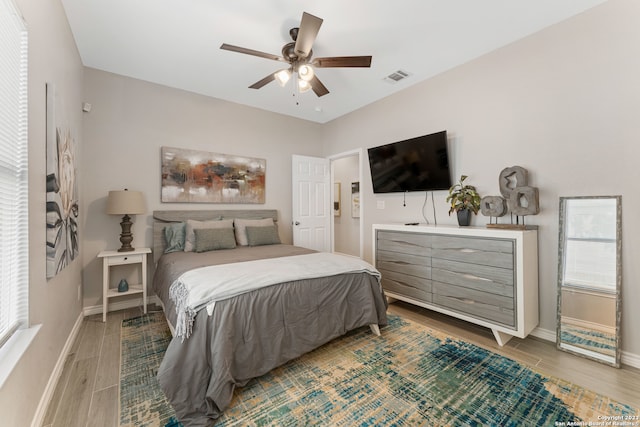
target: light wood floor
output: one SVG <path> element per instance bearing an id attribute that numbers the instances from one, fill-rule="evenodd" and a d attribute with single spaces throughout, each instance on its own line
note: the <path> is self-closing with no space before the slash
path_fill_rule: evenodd
<path id="1" fill-rule="evenodd" d="M 66 359 L 64 368 L 45 416 L 43 426 L 113 427 L 118 425 L 119 354 L 120 324 L 123 319 L 142 315 L 140 308 L 108 313 L 106 324 L 102 322 L 101 315 L 87 317 L 84 321 L 75 343 Z M 524 339 L 513 338 L 507 345 L 501 348 L 496 343 L 490 330 L 424 309 L 397 301 L 389 306 L 389 312 L 419 322 L 427 327 L 443 331 L 451 335 L 474 343 L 533 367 L 544 374 L 555 376 L 612 397 L 640 409 L 640 370 L 628 367 L 617 369 L 555 350 L 555 344 L 532 337 Z"/>

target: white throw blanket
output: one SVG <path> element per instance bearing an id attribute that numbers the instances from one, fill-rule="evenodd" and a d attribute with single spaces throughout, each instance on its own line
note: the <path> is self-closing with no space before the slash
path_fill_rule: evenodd
<path id="1" fill-rule="evenodd" d="M 176 304 L 177 317 L 175 334 L 183 340 L 191 335 L 194 318 L 200 309 L 207 307 L 211 316 L 215 302 L 227 299 L 260 288 L 284 282 L 330 276 L 347 273 L 366 272 L 380 279 L 381 275 L 372 265 L 358 258 L 330 253 L 316 253 L 203 267 L 191 270 L 181 275 L 170 287 L 170 297 Z"/>

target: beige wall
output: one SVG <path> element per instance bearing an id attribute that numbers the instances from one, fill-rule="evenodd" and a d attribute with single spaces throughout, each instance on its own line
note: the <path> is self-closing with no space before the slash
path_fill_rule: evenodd
<path id="1" fill-rule="evenodd" d="M 81 284 L 81 261 L 77 260 L 52 279 L 46 281 L 45 258 L 45 159 L 46 147 L 45 142 L 46 108 L 45 83 L 52 82 L 63 97 L 72 133 L 79 147 L 78 155 L 82 154 L 81 97 L 83 68 L 60 1 L 37 2 L 22 0 L 14 0 L 22 13 L 28 28 L 29 57 L 28 98 L 29 106 L 28 125 L 29 163 L 29 222 L 30 226 L 29 245 L 29 276 L 30 324 L 42 324 L 38 334 L 0 391 L 0 412 L 3 425 L 18 426 L 29 425 L 52 372 L 65 343 L 82 311 L 81 301 L 78 297 L 78 289 Z M 79 234 L 83 237 L 84 229 L 80 227 Z M 81 218 L 85 215 L 86 211 L 80 211 Z"/>
<path id="2" fill-rule="evenodd" d="M 640 200 L 636 197 L 639 175 L 637 164 L 640 154 L 640 129 L 637 117 L 640 107 L 640 56 L 634 54 L 640 42 L 640 3 L 632 0 L 613 0 L 559 24 L 329 123 L 323 128 L 325 156 L 359 147 L 366 148 L 445 129 L 449 132 L 453 177 L 466 174 L 482 195 L 499 195 L 498 174 L 505 167 L 519 165 L 529 170 L 529 184 L 539 187 L 541 214 L 526 219 L 528 223 L 539 225 L 540 327 L 555 332 L 556 308 L 558 218 L 559 196 L 586 195 L 623 195 L 623 286 L 622 345 L 626 352 L 640 355 L 640 330 L 633 326 L 640 324 L 640 311 L 634 309 L 634 302 L 640 301 L 640 269 L 639 224 L 635 219 L 640 208 Z M 406 208 L 402 206 L 402 195 L 372 195 L 370 172 L 366 170 L 361 189 L 365 194 L 365 230 L 370 230 L 373 223 L 423 221 L 421 214 L 424 193 L 408 196 Z M 455 224 L 455 219 L 447 215 L 446 190 L 434 193 L 438 223 Z M 365 258 L 371 261 L 371 236 L 365 233 Z M 488 218 L 473 217 L 473 225 L 484 226 Z M 385 201 L 385 210 L 377 209 L 377 201 Z M 433 221 L 430 204 L 427 217 Z"/>
<path id="3" fill-rule="evenodd" d="M 101 250 L 119 248 L 120 217 L 105 215 L 104 210 L 108 191 L 126 188 L 143 191 L 146 196 L 148 214 L 135 216 L 133 246 L 150 246 L 152 242 L 151 225 L 152 210 L 167 209 L 263 208 L 278 209 L 281 239 L 291 243 L 291 154 L 321 155 L 320 125 L 264 111 L 93 69 L 87 68 L 85 72 L 85 100 L 92 104 L 91 112 L 84 115 L 84 152 L 82 163 L 85 168 L 81 178 L 84 190 L 81 201 L 85 215 L 83 261 L 84 305 L 89 308 L 102 304 L 102 263 L 95 257 Z M 266 203 L 258 205 L 229 205 L 160 203 L 160 150 L 162 146 L 178 147 L 212 152 L 264 158 L 267 166 L 266 189 Z"/>

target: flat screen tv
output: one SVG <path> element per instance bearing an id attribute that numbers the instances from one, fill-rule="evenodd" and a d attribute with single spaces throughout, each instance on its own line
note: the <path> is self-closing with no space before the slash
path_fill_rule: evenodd
<path id="1" fill-rule="evenodd" d="M 440 190 L 450 189 L 451 182 L 448 157 L 447 138 L 446 130 L 426 135 L 368 149 L 368 154 L 374 193 L 387 193 Z"/>

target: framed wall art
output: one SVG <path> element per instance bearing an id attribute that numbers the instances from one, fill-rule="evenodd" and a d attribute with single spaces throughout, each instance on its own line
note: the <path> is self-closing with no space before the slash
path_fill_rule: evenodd
<path id="1" fill-rule="evenodd" d="M 74 260 L 79 254 L 78 217 L 78 192 L 76 164 L 76 142 L 71 131 L 62 96 L 58 94 L 54 84 L 47 83 L 46 88 L 46 275 L 47 279 L 52 278 Z"/>
<path id="2" fill-rule="evenodd" d="M 170 147 L 161 147 L 161 201 L 169 203 L 217 203 L 240 204 L 260 204 L 265 203 L 265 192 L 266 160 L 257 158 Z"/>
<path id="3" fill-rule="evenodd" d="M 351 182 L 351 214 L 352 218 L 360 218 L 360 201 L 359 186 L 359 182 Z"/>

